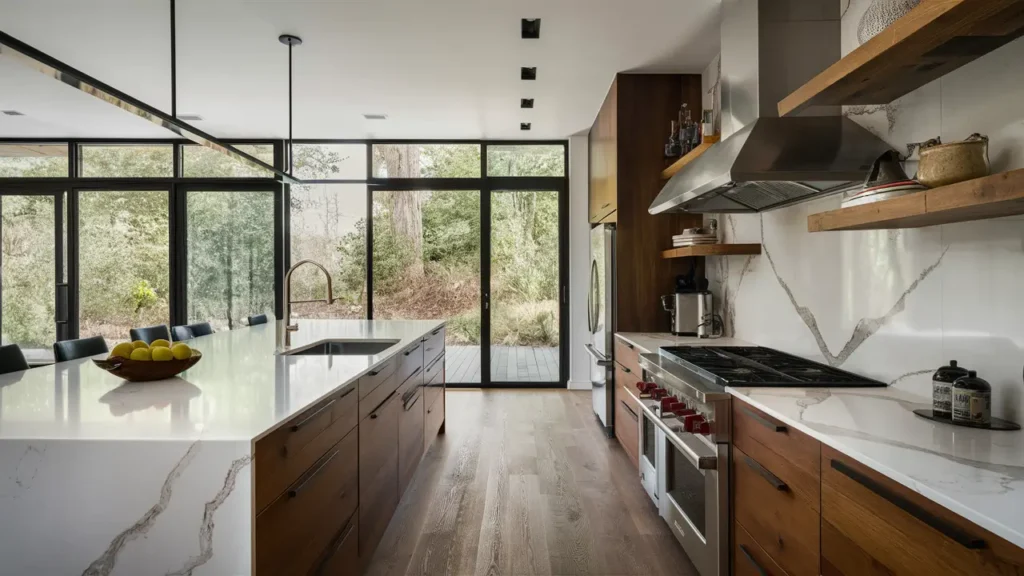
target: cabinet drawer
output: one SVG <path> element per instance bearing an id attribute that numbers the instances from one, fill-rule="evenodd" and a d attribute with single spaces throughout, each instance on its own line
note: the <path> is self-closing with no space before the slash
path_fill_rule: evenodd
<path id="1" fill-rule="evenodd" d="M 438 434 L 445 420 L 445 414 L 446 404 L 442 388 L 442 394 L 434 399 L 432 404 L 428 405 L 426 409 L 425 420 L 425 435 L 424 442 L 427 450 Z"/>
<path id="2" fill-rule="evenodd" d="M 633 345 L 616 336 L 614 339 L 614 360 L 623 367 L 627 369 L 638 380 L 642 379 L 642 370 L 639 364 L 639 357 L 640 351 Z"/>
<path id="3" fill-rule="evenodd" d="M 739 524 L 734 523 L 734 542 L 732 564 L 734 568 L 734 576 L 788 576 Z"/>
<path id="4" fill-rule="evenodd" d="M 636 385 L 640 380 L 640 376 L 631 369 L 627 368 L 616 362 L 615 365 L 615 384 L 616 388 L 627 388 L 631 390 L 636 390 Z"/>
<path id="5" fill-rule="evenodd" d="M 816 508 L 799 497 L 790 486 L 740 449 L 734 445 L 733 451 L 732 468 L 735 519 L 779 566 L 791 576 L 818 576 L 819 570 L 820 516 Z"/>
<path id="6" fill-rule="evenodd" d="M 265 437 L 257 441 L 254 450 L 254 472 L 255 508 L 258 513 L 264 509 L 333 445 L 355 428 L 358 419 L 356 385 L 353 384 L 293 418 Z"/>
<path id="7" fill-rule="evenodd" d="M 358 431 L 352 431 L 333 447 L 256 518 L 255 537 L 255 575 L 276 576 L 282 574 L 304 574 L 308 572 L 342 526 L 356 511 L 358 500 Z"/>
<path id="8" fill-rule="evenodd" d="M 397 389 L 359 424 L 359 502 L 360 557 L 367 558 L 371 556 L 384 532 L 398 504 L 398 420 L 402 405 Z"/>
<path id="9" fill-rule="evenodd" d="M 615 435 L 635 467 L 639 468 L 639 410 L 632 396 L 621 387 L 616 386 L 615 394 L 614 430 Z"/>
<path id="10" fill-rule="evenodd" d="M 854 576 L 881 574 L 896 576 L 926 574 L 930 576 L 1000 574 L 1024 574 L 1024 551 L 911 490 L 828 447 L 822 447 L 822 574 Z"/>
<path id="11" fill-rule="evenodd" d="M 418 342 L 399 353 L 399 361 L 397 381 L 399 385 L 404 384 L 410 377 L 418 377 L 422 383 L 423 359 L 423 342 Z"/>
<path id="12" fill-rule="evenodd" d="M 404 493 L 416 470 L 424 451 L 425 413 L 424 388 L 415 383 L 416 378 L 412 378 L 399 391 L 401 406 L 401 411 L 399 415 L 399 497 Z"/>
<path id="13" fill-rule="evenodd" d="M 361 573 L 358 552 L 358 511 L 356 511 L 338 533 L 316 563 L 313 570 L 309 572 L 309 576 L 357 576 Z"/>
<path id="14" fill-rule="evenodd" d="M 379 384 L 364 398 L 360 399 L 358 408 L 359 420 L 361 422 L 372 412 L 383 404 L 383 402 L 395 392 L 401 383 L 398 379 L 397 369 L 392 375 Z"/>
<path id="15" fill-rule="evenodd" d="M 394 373 L 399 362 L 399 355 L 388 359 L 384 363 L 359 379 L 359 399 L 361 400 L 371 393 L 381 384 L 385 382 Z"/>
<path id="16" fill-rule="evenodd" d="M 431 385 L 442 384 L 444 380 L 445 354 L 443 353 L 431 362 L 427 362 L 423 380 L 424 385 Z"/>
<path id="17" fill-rule="evenodd" d="M 732 403 L 733 444 L 781 477 L 808 501 L 819 502 L 820 482 L 820 456 L 821 444 L 815 439 L 781 422 L 742 400 L 735 399 Z"/>
<path id="18" fill-rule="evenodd" d="M 423 343 L 423 361 L 424 365 L 430 365 L 432 361 L 445 351 L 445 327 L 443 326 L 436 329 L 422 339 Z"/>

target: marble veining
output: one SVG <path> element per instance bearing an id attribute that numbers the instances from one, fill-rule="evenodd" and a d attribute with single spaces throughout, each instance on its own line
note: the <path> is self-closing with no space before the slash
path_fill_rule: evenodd
<path id="1" fill-rule="evenodd" d="M 1018 546 L 1024 547 L 1024 518 L 1018 512 L 1024 505 L 1024 435 L 1020 432 L 996 432 L 956 427 L 923 419 L 913 414 L 915 408 L 930 407 L 930 398 L 891 388 L 819 389 L 727 388 L 735 397 L 751 404 L 793 427 L 846 454 Z"/>

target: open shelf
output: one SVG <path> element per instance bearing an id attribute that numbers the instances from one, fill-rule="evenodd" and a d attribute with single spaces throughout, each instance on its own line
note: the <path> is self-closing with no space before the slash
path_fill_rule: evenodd
<path id="1" fill-rule="evenodd" d="M 669 249 L 662 252 L 662 259 L 704 256 L 756 255 L 761 254 L 761 244 L 707 244 Z"/>
<path id="2" fill-rule="evenodd" d="M 1024 169 L 1020 169 L 910 194 L 882 201 L 810 215 L 808 219 L 808 230 L 812 232 L 853 230 L 912 228 L 1024 214 Z"/>
<path id="3" fill-rule="evenodd" d="M 681 157 L 668 167 L 661 172 L 662 179 L 668 179 L 673 176 L 688 164 L 704 153 L 714 144 L 720 141 L 720 135 L 711 135 L 703 137 L 703 142 L 691 151 Z"/>
<path id="4" fill-rule="evenodd" d="M 1024 3 L 1017 0 L 922 0 L 917 7 L 779 102 L 778 109 L 780 116 L 791 114 L 813 105 L 875 105 L 886 104 L 928 83 L 1021 36 L 1024 31 Z"/>

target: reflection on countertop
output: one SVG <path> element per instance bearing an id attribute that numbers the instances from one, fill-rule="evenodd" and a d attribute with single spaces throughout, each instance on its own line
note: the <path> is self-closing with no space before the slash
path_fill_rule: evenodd
<path id="1" fill-rule="evenodd" d="M 0 376 L 0 439 L 106 439 L 255 440 L 283 421 L 360 376 L 445 322 L 438 320 L 298 320 L 299 330 L 293 334 L 293 348 L 328 339 L 395 339 L 399 343 L 378 354 L 366 356 L 289 356 L 277 354 L 277 326 L 273 323 L 200 337 L 188 343 L 203 352 L 203 361 L 176 378 L 152 383 L 131 385 L 93 365 L 91 359 L 71 361 Z"/>

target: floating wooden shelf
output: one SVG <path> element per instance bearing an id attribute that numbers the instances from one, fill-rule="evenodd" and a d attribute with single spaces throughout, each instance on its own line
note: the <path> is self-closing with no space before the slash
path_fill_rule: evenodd
<path id="1" fill-rule="evenodd" d="M 707 244 L 692 246 L 675 248 L 662 251 L 662 259 L 704 256 L 756 255 L 761 254 L 761 244 Z"/>
<path id="2" fill-rule="evenodd" d="M 853 230 L 911 228 L 1024 214 L 1024 169 L 1021 169 L 918 192 L 878 202 L 809 215 L 807 228 L 811 232 Z"/>
<path id="3" fill-rule="evenodd" d="M 688 164 L 704 153 L 714 144 L 720 141 L 720 135 L 711 135 L 703 137 L 703 142 L 691 151 L 681 157 L 668 167 L 661 172 L 662 179 L 668 179 L 673 176 Z"/>
<path id="4" fill-rule="evenodd" d="M 813 105 L 873 105 L 886 104 L 994 50 L 1024 34 L 1024 3 L 1017 0 L 922 0 L 917 7 L 779 102 L 778 110 L 781 117 Z"/>

